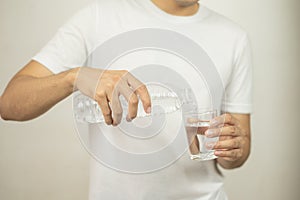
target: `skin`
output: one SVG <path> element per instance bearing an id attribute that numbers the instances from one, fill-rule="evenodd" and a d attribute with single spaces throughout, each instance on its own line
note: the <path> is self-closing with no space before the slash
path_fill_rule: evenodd
<path id="1" fill-rule="evenodd" d="M 152 0 L 153 3 L 162 10 L 172 15 L 183 16 L 190 16 L 194 14 L 198 11 L 199 7 L 198 0 Z"/>
<path id="2" fill-rule="evenodd" d="M 107 70 L 95 69 L 87 67 L 79 67 L 58 74 L 54 74 L 41 64 L 35 61 L 31 61 L 25 66 L 12 78 L 0 99 L 0 114 L 3 120 L 25 121 L 33 119 L 41 115 L 46 112 L 56 104 L 74 92 L 78 90 L 97 101 L 102 111 L 107 124 L 116 126 L 120 123 L 123 110 L 118 97 L 123 94 L 129 103 L 127 120 L 129 121 L 135 118 L 137 113 L 138 100 L 142 101 L 145 112 L 149 113 L 151 109 L 151 101 L 146 87 L 126 70 Z M 217 161 L 223 168 L 230 169 L 242 166 L 249 156 L 250 150 L 250 115 L 244 114 L 226 113 L 214 119 L 210 128 L 205 132 L 206 136 L 211 137 L 220 136 L 220 140 L 215 144 L 209 144 L 216 150 L 215 153 L 218 157 Z M 199 8 L 198 0 L 152 0 L 154 4 L 167 13 L 180 16 L 189 16 L 195 14 Z"/>
<path id="3" fill-rule="evenodd" d="M 227 169 L 231 169 L 239 167 L 243 165 L 247 159 L 250 153 L 251 136 L 250 127 L 250 114 L 226 113 L 215 119 L 215 124 L 211 125 L 209 129 L 205 133 L 206 136 L 211 137 L 215 137 L 219 136 L 219 141 L 215 144 L 210 144 L 209 148 L 215 149 L 215 155 L 218 156 L 217 161 L 223 168 Z M 164 11 L 170 14 L 180 16 L 190 16 L 195 14 L 198 10 L 200 5 L 199 6 L 198 0 L 151 0 L 155 5 Z M 215 132 L 212 134 L 207 134 L 211 132 Z M 196 151 L 198 150 L 192 149 Z"/>
<path id="4" fill-rule="evenodd" d="M 218 117 L 213 120 L 209 129 L 204 133 L 208 137 L 214 137 L 219 136 L 219 141 L 215 144 L 206 144 L 211 148 L 216 150 L 214 155 L 218 156 L 217 162 L 225 169 L 231 169 L 239 167 L 243 165 L 247 159 L 250 153 L 251 136 L 250 127 L 250 116 L 251 115 L 247 114 L 226 113 Z"/>
<path id="5" fill-rule="evenodd" d="M 74 92 L 78 90 L 97 101 L 99 104 L 107 124 L 116 126 L 121 122 L 122 110 L 118 96 L 124 95 L 128 102 L 128 113 L 127 120 L 129 121 L 135 118 L 137 114 L 137 107 L 139 99 L 136 95 L 139 95 L 144 107 L 145 112 L 149 113 L 151 108 L 151 101 L 146 87 L 137 79 L 125 70 L 104 70 L 85 67 L 79 67 L 57 74 L 50 72 L 46 67 L 35 61 L 31 61 L 20 71 L 14 76 L 8 85 L 1 98 L 0 112 L 3 119 L 7 120 L 24 121 L 34 119 L 47 111 L 56 104 Z M 109 106 L 108 101 L 111 105 Z"/>

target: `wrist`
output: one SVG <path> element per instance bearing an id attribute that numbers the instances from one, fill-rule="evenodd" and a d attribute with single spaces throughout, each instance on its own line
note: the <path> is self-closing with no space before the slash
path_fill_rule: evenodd
<path id="1" fill-rule="evenodd" d="M 67 71 L 66 74 L 67 72 L 66 76 L 66 80 L 68 84 L 73 90 L 74 91 L 78 90 L 77 89 L 76 85 L 76 81 L 80 67 L 75 67 L 77 68 L 74 68 L 70 70 Z"/>

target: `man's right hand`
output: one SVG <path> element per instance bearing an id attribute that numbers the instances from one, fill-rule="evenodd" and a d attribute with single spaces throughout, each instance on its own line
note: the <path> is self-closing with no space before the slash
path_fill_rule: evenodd
<path id="1" fill-rule="evenodd" d="M 146 113 L 151 113 L 151 100 L 147 89 L 145 85 L 126 70 L 105 70 L 86 67 L 81 67 L 76 70 L 76 79 L 74 83 L 74 89 L 80 91 L 84 94 L 97 101 L 102 111 L 105 121 L 108 125 L 112 125 L 116 126 L 121 122 L 123 111 L 119 98 L 120 95 L 123 95 L 128 102 L 128 110 L 127 121 L 131 121 L 133 119 L 137 116 L 138 105 L 139 99 L 142 101 L 144 109 Z"/>

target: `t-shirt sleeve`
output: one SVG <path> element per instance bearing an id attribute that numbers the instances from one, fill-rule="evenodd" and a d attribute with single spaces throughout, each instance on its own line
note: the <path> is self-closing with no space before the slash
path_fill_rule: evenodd
<path id="1" fill-rule="evenodd" d="M 234 63 L 233 69 L 230 80 L 225 89 L 225 95 L 222 106 L 222 111 L 226 112 L 237 113 L 242 113 L 246 114 L 252 112 L 252 57 L 250 44 L 248 36 L 244 35 L 238 44 L 236 50 L 234 57 Z"/>
<path id="2" fill-rule="evenodd" d="M 95 1 L 78 12 L 64 25 L 59 29 L 55 35 L 46 45 L 40 52 L 35 55 L 32 59 L 40 63 L 46 67 L 55 74 L 72 68 L 77 67 L 83 66 L 92 48 L 93 34 L 95 34 L 96 28 L 97 16 L 97 2 Z"/>

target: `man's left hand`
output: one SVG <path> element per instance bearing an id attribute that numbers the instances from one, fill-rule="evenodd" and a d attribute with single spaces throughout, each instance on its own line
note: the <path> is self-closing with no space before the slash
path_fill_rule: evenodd
<path id="1" fill-rule="evenodd" d="M 250 150 L 250 116 L 247 114 L 231 114 L 227 113 L 212 119 L 210 128 L 204 133 L 208 137 L 219 137 L 219 141 L 214 144 L 205 144 L 210 148 L 215 149 L 215 155 L 218 156 L 218 160 L 219 164 L 225 168 L 233 168 L 241 166 L 246 160 L 249 154 Z"/>

